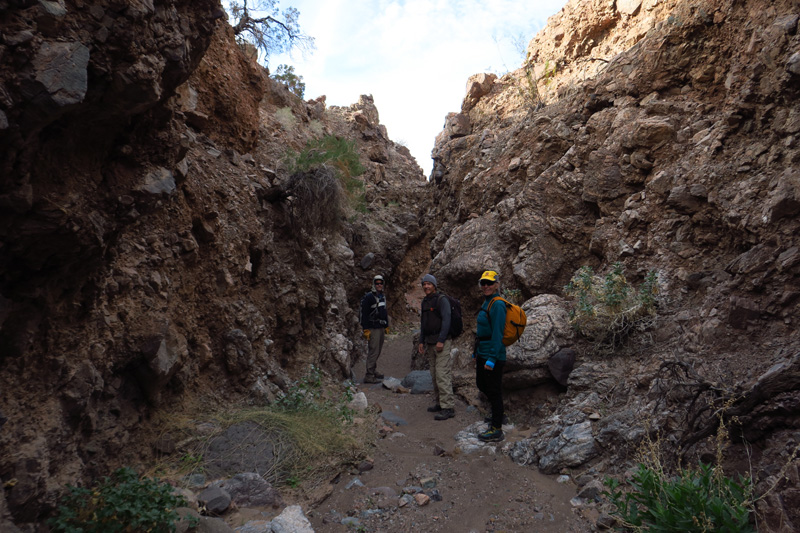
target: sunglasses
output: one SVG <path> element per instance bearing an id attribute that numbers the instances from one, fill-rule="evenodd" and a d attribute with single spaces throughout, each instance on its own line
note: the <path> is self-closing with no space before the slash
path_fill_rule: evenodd
<path id="1" fill-rule="evenodd" d="M 493 285 L 497 282 L 486 280 L 482 280 L 478 283 L 480 283 L 480 286 L 488 286 Z"/>
<path id="2" fill-rule="evenodd" d="M 377 281 L 376 280 L 375 285 L 382 285 L 385 283 L 381 281 Z"/>

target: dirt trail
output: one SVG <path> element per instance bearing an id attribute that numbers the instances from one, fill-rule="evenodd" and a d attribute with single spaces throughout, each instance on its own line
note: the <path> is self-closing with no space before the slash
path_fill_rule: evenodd
<path id="1" fill-rule="evenodd" d="M 414 395 L 394 393 L 380 385 L 363 385 L 364 363 L 363 358 L 355 369 L 360 389 L 364 391 L 370 403 L 403 419 L 408 424 L 392 427 L 393 432 L 377 442 L 373 455 L 374 469 L 365 472 L 342 474 L 330 496 L 308 513 L 316 533 L 351 531 L 482 532 L 582 532 L 591 530 L 589 522 L 578 515 L 569 502 L 576 495 L 574 483 L 558 483 L 555 476 L 545 476 L 533 468 L 518 466 L 492 446 L 478 452 L 462 453 L 455 449 L 455 434 L 482 420 L 484 415 L 461 401 L 457 401 L 455 418 L 436 422 L 426 408 L 433 403 L 431 394 Z M 411 333 L 388 337 L 377 370 L 385 375 L 402 379 L 410 370 Z M 425 478 L 432 478 L 441 499 L 421 506 L 414 502 L 398 508 L 403 487 L 419 485 Z M 522 433 L 516 429 L 507 433 L 506 442 L 522 438 Z M 340 524 L 346 516 L 358 517 L 358 522 L 350 526 Z M 365 486 L 347 488 L 356 477 Z M 436 448 L 445 452 L 436 456 Z"/>

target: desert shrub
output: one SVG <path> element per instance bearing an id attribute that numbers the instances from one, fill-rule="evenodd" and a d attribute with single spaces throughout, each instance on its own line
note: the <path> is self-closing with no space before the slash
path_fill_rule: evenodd
<path id="1" fill-rule="evenodd" d="M 91 489 L 68 486 L 68 492 L 61 500 L 57 515 L 49 521 L 54 532 L 75 533 L 134 533 L 144 531 L 158 533 L 175 531 L 175 521 L 179 518 L 175 508 L 186 505 L 184 498 L 174 493 L 170 486 L 152 478 L 140 477 L 130 468 L 122 468 L 115 471 L 110 477 L 106 477 Z"/>
<path id="2" fill-rule="evenodd" d="M 520 289 L 504 288 L 503 287 L 502 291 L 502 297 L 514 304 L 520 305 L 523 303 L 522 300 L 523 297 Z"/>
<path id="3" fill-rule="evenodd" d="M 286 184 L 287 189 L 295 199 L 296 203 L 294 217 L 297 223 L 308 228 L 335 227 L 339 222 L 344 212 L 346 198 L 340 182 L 333 169 L 327 166 L 321 166 L 310 170 L 293 172 L 290 176 Z"/>
<path id="4" fill-rule="evenodd" d="M 286 187 L 298 201 L 299 221 L 311 227 L 331 226 L 336 224 L 343 216 L 348 206 L 357 211 L 364 205 L 364 184 L 356 177 L 364 173 L 354 142 L 332 135 L 309 141 L 301 152 L 288 151 L 284 159 L 291 175 Z"/>
<path id="5" fill-rule="evenodd" d="M 354 142 L 338 136 L 327 135 L 321 138 L 308 141 L 304 149 L 297 153 L 289 151 L 286 157 L 290 171 L 306 171 L 324 165 L 329 165 L 334 167 L 342 178 L 351 178 L 364 174 L 364 169 L 360 162 L 358 153 Z"/>
<path id="6" fill-rule="evenodd" d="M 613 513 L 621 520 L 623 529 L 632 529 L 636 531 L 662 531 L 703 532 L 712 531 L 745 533 L 754 531 L 750 523 L 752 483 L 749 478 L 740 476 L 738 481 L 724 475 L 719 467 L 701 463 L 696 469 L 682 468 L 673 476 L 669 476 L 663 471 L 641 463 L 630 480 L 626 491 L 621 490 L 619 482 L 614 479 L 606 479 L 606 485 L 610 490 L 606 493 L 617 510 Z"/>
<path id="7" fill-rule="evenodd" d="M 545 106 L 538 89 L 538 81 L 536 78 L 533 65 L 529 62 L 524 64 L 522 77 L 517 82 L 517 89 L 523 101 L 531 111 L 536 111 Z"/>
<path id="8" fill-rule="evenodd" d="M 229 415 L 222 426 L 248 421 L 257 423 L 269 437 L 275 453 L 275 463 L 271 471 L 262 473 L 265 478 L 276 484 L 294 488 L 302 484 L 326 483 L 331 474 L 365 457 L 374 438 L 374 424 L 372 420 L 355 421 L 353 410 L 348 406 L 353 397 L 352 388 L 349 383 L 339 384 L 326 383 L 321 372 L 313 366 L 306 375 L 289 385 L 284 393 L 275 401 L 268 406 L 238 411 Z"/>
<path id="9" fill-rule="evenodd" d="M 564 289 L 566 295 L 575 299 L 575 307 L 570 314 L 570 323 L 579 334 L 596 343 L 596 349 L 608 348 L 612 349 L 618 346 L 634 331 L 647 328 L 651 325 L 656 314 L 659 290 L 657 274 L 653 271 L 649 271 L 638 290 L 634 289 L 627 280 L 621 263 L 617 262 L 606 276 L 596 275 L 591 267 L 585 266 L 578 270 Z"/>
<path id="10" fill-rule="evenodd" d="M 319 119 L 314 119 L 309 122 L 309 128 L 315 135 L 319 136 L 323 135 L 324 131 L 324 125 Z"/>
<path id="11" fill-rule="evenodd" d="M 291 107 L 284 107 L 278 109 L 275 114 L 276 119 L 283 129 L 287 131 L 291 131 L 296 126 L 297 120 L 292 111 Z"/>
<path id="12" fill-rule="evenodd" d="M 285 392 L 277 399 L 276 406 L 288 412 L 311 411 L 324 412 L 336 418 L 346 422 L 352 421 L 353 411 L 349 407 L 349 403 L 353 399 L 352 388 L 347 386 L 332 393 L 323 386 L 323 375 L 321 371 L 312 365 L 309 371 L 302 377 L 296 381 L 291 383 Z"/>
<path id="13" fill-rule="evenodd" d="M 294 94 L 300 98 L 304 98 L 305 84 L 302 77 L 296 74 L 293 66 L 285 64 L 279 64 L 275 73 L 270 76 L 272 78 L 282 83 Z"/>
<path id="14" fill-rule="evenodd" d="M 754 487 L 750 476 L 739 476 L 735 479 L 725 475 L 722 467 L 726 445 L 730 442 L 729 430 L 725 422 L 724 408 L 717 413 L 718 425 L 714 442 L 716 451 L 713 465 L 701 462 L 694 468 L 687 468 L 678 463 L 670 471 L 665 465 L 669 457 L 663 449 L 664 442 L 659 438 L 652 439 L 648 432 L 637 450 L 638 465 L 632 476 L 623 484 L 612 478 L 606 478 L 604 482 L 608 489 L 604 494 L 615 508 L 612 512 L 619 520 L 619 529 L 626 531 L 695 532 L 705 532 L 750 533 L 754 531 L 750 523 L 750 516 L 754 509 Z"/>

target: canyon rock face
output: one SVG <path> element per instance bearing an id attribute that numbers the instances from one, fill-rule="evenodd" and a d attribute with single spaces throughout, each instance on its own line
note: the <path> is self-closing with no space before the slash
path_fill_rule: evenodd
<path id="1" fill-rule="evenodd" d="M 120 465 L 144 465 L 153 455 L 155 419 L 189 401 L 267 403 L 313 365 L 337 380 L 349 378 L 355 359 L 362 355 L 357 303 L 377 272 L 390 279 L 411 248 L 428 249 L 415 213 L 425 211 L 425 178 L 406 148 L 391 142 L 370 95 L 347 108 L 327 108 L 324 97 L 305 103 L 240 51 L 218 2 L 38 2 L 3 2 L 3 32 L 0 46 L 2 171 L 0 179 L 0 380 L 2 413 L 0 478 L 7 483 L 0 519 L 6 519 L 6 506 L 16 524 L 35 523 L 51 512 L 65 484 L 98 478 Z M 308 205 L 293 183 L 286 155 L 301 152 L 308 141 L 329 135 L 351 141 L 365 171 L 351 192 L 334 180 L 327 185 L 338 191 L 336 205 Z M 319 209 L 326 223 L 308 224 L 308 209 Z M 399 288 L 389 284 L 390 297 L 402 298 Z"/>
<path id="2" fill-rule="evenodd" d="M 508 411 L 534 426 L 530 438 L 505 451 L 516 461 L 551 473 L 573 468 L 621 476 L 646 432 L 661 431 L 667 451 L 693 461 L 713 455 L 714 412 L 721 403 L 736 420 L 727 454 L 730 469 L 744 471 L 743 437 L 754 445 L 753 468 L 760 491 L 776 486 L 758 505 L 770 531 L 799 529 L 797 466 L 788 461 L 798 442 L 798 370 L 800 134 L 800 9 L 795 1 L 671 0 L 570 1 L 530 43 L 525 65 L 507 75 L 477 74 L 469 79 L 462 109 L 450 114 L 435 142 L 430 183 L 405 147 L 392 142 L 370 95 L 347 107 L 328 107 L 324 97 L 303 102 L 240 50 L 217 2 L 0 0 L 0 146 L 0 480 L 0 528 L 33 527 L 52 511 L 65 484 L 98 478 L 118 466 L 147 465 L 155 455 L 159 419 L 192 405 L 267 404 L 313 365 L 335 380 L 349 379 L 355 359 L 364 354 L 356 308 L 373 275 L 386 275 L 393 321 L 415 320 L 419 276 L 431 269 L 445 292 L 461 299 L 468 332 L 480 301 L 475 284 L 483 269 L 499 270 L 504 287 L 518 290 L 531 323 L 522 339 L 509 349 Z M 599 354 L 570 327 L 565 286 L 581 265 L 605 274 L 618 261 L 634 285 L 655 271 L 661 296 L 655 325 L 610 354 Z M 335 206 L 308 204 L 288 161 L 312 140 L 329 134 L 354 142 L 365 172 Z M 467 334 L 458 339 L 454 380 L 460 396 L 479 406 Z M 558 375 L 559 389 L 544 403 L 537 388 L 555 386 L 553 355 L 575 353 L 574 369 Z"/>
<path id="3" fill-rule="evenodd" d="M 657 322 L 642 346 L 633 341 L 610 358 L 598 356 L 587 342 L 564 335 L 549 347 L 549 356 L 564 347 L 578 350 L 578 365 L 561 402 L 536 420 L 543 427 L 517 455 L 549 472 L 598 463 L 597 457 L 625 457 L 641 438 L 644 427 L 668 433 L 689 457 L 703 457 L 698 421 L 714 427 L 718 421 L 698 415 L 698 403 L 756 396 L 757 383 L 776 365 L 787 368 L 780 399 L 762 399 L 761 413 L 787 408 L 794 421 L 776 415 L 767 421 L 748 412 L 737 431 L 759 436 L 758 487 L 764 491 L 776 477 L 770 464 L 785 464 L 797 440 L 797 402 L 800 384 L 794 377 L 792 358 L 800 349 L 797 322 L 800 300 L 798 241 L 800 155 L 797 59 L 800 42 L 797 2 L 711 2 L 570 2 L 529 45 L 527 65 L 494 81 L 489 89 L 471 77 L 461 112 L 452 114 L 433 151 L 439 233 L 432 238 L 432 272 L 454 292 L 470 295 L 461 301 L 469 309 L 480 305 L 474 287 L 482 269 L 498 270 L 505 287 L 520 290 L 525 298 L 549 294 L 558 301 L 576 270 L 584 264 L 605 275 L 617 261 L 636 285 L 651 271 L 657 273 L 661 295 Z M 775 530 L 800 523 L 798 513 L 775 497 L 759 503 Z M 580 429 L 582 452 L 561 460 L 552 453 L 568 445 L 552 439 Z M 692 368 L 692 378 L 665 375 L 670 360 Z M 528 364 L 529 388 L 537 384 L 547 359 Z M 712 399 L 702 394 L 703 383 L 720 383 L 724 392 Z M 468 378 L 456 377 L 465 397 L 476 397 Z M 790 483 L 780 485 L 788 502 L 797 496 Z M 685 394 L 666 394 L 674 386 L 685 387 Z M 456 365 L 467 377 L 469 364 Z M 508 360 L 520 361 L 513 348 Z M 732 445 L 732 458 L 743 452 Z M 763 423 L 772 429 L 755 432 Z M 539 82 L 533 92 L 528 79 Z"/>

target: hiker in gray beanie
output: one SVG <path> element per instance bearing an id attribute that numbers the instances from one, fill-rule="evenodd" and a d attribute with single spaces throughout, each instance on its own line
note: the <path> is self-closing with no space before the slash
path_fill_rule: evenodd
<path id="1" fill-rule="evenodd" d="M 453 392 L 452 379 L 451 340 L 449 335 L 451 320 L 451 307 L 449 299 L 443 295 L 436 292 L 437 284 L 436 278 L 429 273 L 422 277 L 422 286 L 425 296 L 421 305 L 421 325 L 418 351 L 419 355 L 427 355 L 434 386 L 434 405 L 428 408 L 428 412 L 436 412 L 435 420 L 445 420 L 454 417 L 455 398 Z"/>

